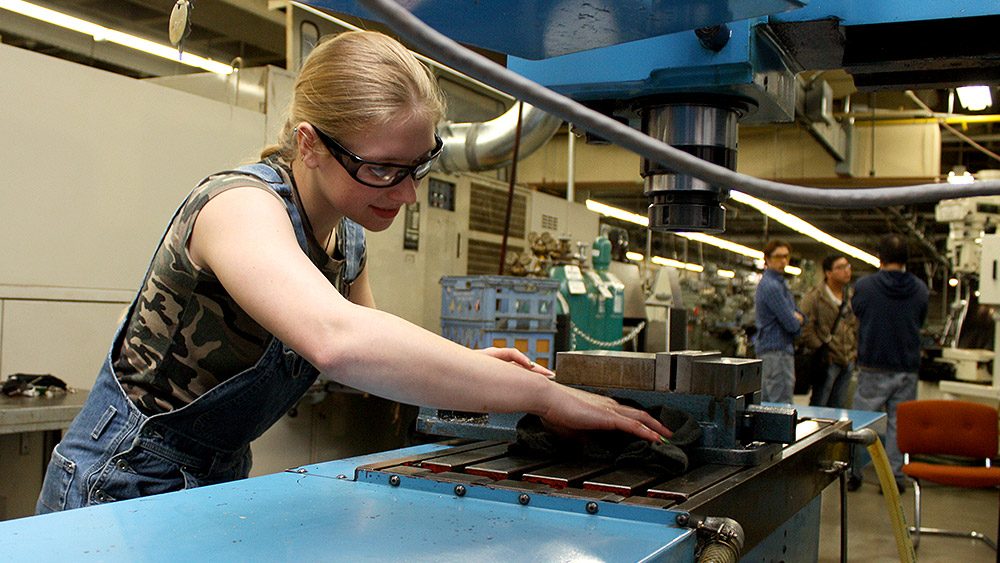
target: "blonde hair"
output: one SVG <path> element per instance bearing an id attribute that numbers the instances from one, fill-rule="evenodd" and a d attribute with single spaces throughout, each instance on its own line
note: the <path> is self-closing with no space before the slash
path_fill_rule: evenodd
<path id="1" fill-rule="evenodd" d="M 298 123 L 307 122 L 336 138 L 348 137 L 370 128 L 386 124 L 396 119 L 423 117 L 435 124 L 445 116 L 445 101 L 434 77 L 428 68 L 417 60 L 411 52 L 395 40 L 381 33 L 368 31 L 351 31 L 321 41 L 306 59 L 296 81 L 286 121 L 279 135 L 277 144 L 266 147 L 261 154 L 261 159 L 276 154 L 288 161 L 293 160 L 297 153 L 294 130 Z"/>

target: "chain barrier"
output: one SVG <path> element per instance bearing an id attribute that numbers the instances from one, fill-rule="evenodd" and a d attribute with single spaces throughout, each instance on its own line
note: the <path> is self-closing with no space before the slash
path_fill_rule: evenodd
<path id="1" fill-rule="evenodd" d="M 645 321 L 640 322 L 628 335 L 614 341 L 602 341 L 592 337 L 584 332 L 574 323 L 570 321 L 572 336 L 571 348 L 576 350 L 576 336 L 580 337 L 588 343 L 595 346 L 606 348 L 617 347 L 636 338 L 646 325 Z"/>

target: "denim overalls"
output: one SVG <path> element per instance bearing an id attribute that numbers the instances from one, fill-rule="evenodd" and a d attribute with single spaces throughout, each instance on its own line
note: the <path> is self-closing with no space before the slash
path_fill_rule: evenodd
<path id="1" fill-rule="evenodd" d="M 298 401 L 318 376 L 317 370 L 276 338 L 272 337 L 264 353 L 254 366 L 226 380 L 182 408 L 151 416 L 141 413 L 119 385 L 112 366 L 112 353 L 119 348 L 136 305 L 134 300 L 127 316 L 117 331 L 111 348 L 84 407 L 52 454 L 36 509 L 39 514 L 241 479 L 248 475 L 251 465 L 250 442 L 260 436 Z M 238 169 L 266 182 L 282 197 L 303 251 L 307 248 L 306 230 L 288 184 L 283 183 L 280 175 L 268 165 L 258 163 Z M 348 248 L 358 245 L 360 226 L 349 225 Z M 342 274 L 357 268 L 354 252 L 348 251 Z"/>

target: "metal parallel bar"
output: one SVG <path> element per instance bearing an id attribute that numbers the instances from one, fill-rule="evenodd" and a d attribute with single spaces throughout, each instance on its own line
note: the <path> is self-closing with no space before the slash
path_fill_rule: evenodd
<path id="1" fill-rule="evenodd" d="M 646 489 L 649 485 L 662 480 L 662 472 L 641 468 L 631 468 L 627 469 L 621 469 L 587 480 L 583 484 L 584 489 L 609 492 L 615 493 L 625 497 L 629 497 Z"/>
<path id="2" fill-rule="evenodd" d="M 414 466 L 402 465 L 385 468 L 381 471 L 400 475 L 413 476 L 424 476 L 433 473 L 428 469 L 422 468 Z"/>
<path id="3" fill-rule="evenodd" d="M 545 484 L 558 489 L 563 489 L 569 486 L 579 483 L 588 478 L 606 471 L 612 468 L 610 464 L 601 462 L 576 462 L 572 463 L 562 463 L 523 474 L 523 480 L 525 481 Z"/>
<path id="4" fill-rule="evenodd" d="M 387 468 L 399 465 L 414 465 L 424 460 L 435 458 L 462 452 L 472 450 L 493 446 L 505 442 L 493 441 L 482 441 L 470 443 L 465 439 L 450 439 L 440 444 L 459 444 L 454 447 L 427 454 L 428 453 L 404 457 L 358 467 L 357 470 L 381 471 Z"/>
<path id="5" fill-rule="evenodd" d="M 475 464 L 500 457 L 506 455 L 508 446 L 505 442 L 500 444 L 478 449 L 461 452 L 421 461 L 420 466 L 431 470 L 435 472 L 450 471 L 458 471 L 464 469 L 467 465 Z"/>
<path id="6" fill-rule="evenodd" d="M 489 484 L 494 481 L 486 477 L 471 475 L 464 473 L 448 471 L 430 473 L 426 478 L 428 479 L 441 482 L 450 482 L 476 484 Z"/>
<path id="7" fill-rule="evenodd" d="M 533 492 L 540 491 L 550 493 L 554 492 L 554 489 L 545 484 L 520 480 L 500 480 L 492 483 L 492 486 L 502 489 L 506 489 L 520 491 Z"/>
<path id="8" fill-rule="evenodd" d="M 576 499 L 586 499 L 616 503 L 619 503 L 626 498 L 622 496 L 611 492 L 570 487 L 551 493 L 551 496 L 555 496 Z"/>
<path id="9" fill-rule="evenodd" d="M 685 474 L 648 488 L 646 496 L 659 499 L 667 499 L 679 502 L 685 501 L 694 494 L 740 471 L 742 468 L 727 465 L 707 464 L 692 469 Z"/>
<path id="10" fill-rule="evenodd" d="M 501 480 L 521 477 L 524 472 L 548 465 L 552 465 L 553 461 L 544 459 L 519 457 L 515 456 L 509 456 L 467 466 L 465 469 L 466 473 L 488 477 L 495 480 Z"/>
<path id="11" fill-rule="evenodd" d="M 621 501 L 621 504 L 635 505 L 662 509 L 669 508 L 677 504 L 674 500 L 654 498 L 639 496 L 632 496 Z"/>

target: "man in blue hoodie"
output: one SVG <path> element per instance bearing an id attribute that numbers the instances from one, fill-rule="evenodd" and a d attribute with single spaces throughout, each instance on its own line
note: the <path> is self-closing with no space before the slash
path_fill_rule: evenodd
<path id="1" fill-rule="evenodd" d="M 920 332 L 927 315 L 928 305 L 928 289 L 925 283 L 905 270 L 908 257 L 907 241 L 899 235 L 891 234 L 881 238 L 878 249 L 881 263 L 879 272 L 861 279 L 856 283 L 852 306 L 859 321 L 858 352 L 859 377 L 852 408 L 869 411 L 883 411 L 887 413 L 887 430 L 885 438 L 885 447 L 900 494 L 906 489 L 902 469 L 903 457 L 896 443 L 896 408 L 902 402 L 916 399 L 918 375 L 921 353 Z M 861 472 L 854 467 L 849 483 L 849 490 L 857 490 L 861 485 Z"/>

